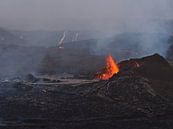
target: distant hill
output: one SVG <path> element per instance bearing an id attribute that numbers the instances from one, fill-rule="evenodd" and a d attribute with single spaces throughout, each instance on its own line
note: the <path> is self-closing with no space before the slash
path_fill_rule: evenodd
<path id="1" fill-rule="evenodd" d="M 19 37 L 22 36 L 26 41 L 28 45 L 39 46 L 50 47 L 54 46 L 58 46 L 58 45 L 60 42 L 65 43 L 73 42 L 77 41 L 93 39 L 95 36 L 95 32 L 87 31 L 55 31 L 45 31 L 39 30 L 41 31 L 12 31 L 13 34 Z"/>
<path id="2" fill-rule="evenodd" d="M 15 36 L 14 34 L 7 30 L 3 28 L 0 28 L 0 44 L 11 45 L 24 45 L 25 43 L 25 41 L 22 36 Z"/>

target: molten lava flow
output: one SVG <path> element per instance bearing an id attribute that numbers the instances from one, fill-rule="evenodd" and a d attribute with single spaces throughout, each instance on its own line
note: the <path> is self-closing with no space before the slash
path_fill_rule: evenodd
<path id="1" fill-rule="evenodd" d="M 107 80 L 113 76 L 113 75 L 118 73 L 119 72 L 119 68 L 117 64 L 116 65 L 116 60 L 115 62 L 111 55 L 108 55 L 106 59 L 106 66 L 102 73 L 96 76 L 96 78 L 102 79 L 103 80 Z"/>

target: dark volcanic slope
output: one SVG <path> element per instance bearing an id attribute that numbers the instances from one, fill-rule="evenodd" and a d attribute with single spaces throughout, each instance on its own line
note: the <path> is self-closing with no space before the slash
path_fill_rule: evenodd
<path id="1" fill-rule="evenodd" d="M 98 69 L 103 67 L 104 65 L 104 57 L 102 56 L 94 55 L 87 49 L 85 45 L 81 45 L 81 47 L 78 43 L 74 43 L 73 45 L 72 43 L 73 48 L 65 46 L 65 47 L 61 49 L 57 47 L 55 47 L 49 48 L 45 56 L 42 61 L 40 68 L 40 72 L 46 74 L 44 73 L 49 74 L 64 73 L 70 73 L 76 75 L 82 74 L 83 75 L 88 75 L 96 73 L 97 70 L 98 72 Z"/>
<path id="2" fill-rule="evenodd" d="M 18 83 L 14 82 L 5 82 L 0 84 L 0 109 L 1 119 L 0 126 L 13 128 L 16 127 L 23 129 L 25 128 L 29 129 L 33 128 L 37 129 L 41 128 L 52 129 L 50 128 L 60 129 L 64 128 L 71 129 L 140 129 L 171 129 L 173 126 L 173 108 L 171 95 L 167 96 L 166 93 L 172 93 L 173 80 L 160 79 L 159 71 L 166 76 L 173 73 L 172 69 L 166 61 L 160 55 L 154 55 L 146 58 L 131 60 L 120 63 L 122 71 L 108 81 L 103 81 L 87 84 L 83 84 L 76 86 L 53 84 L 55 85 L 34 85 L 22 82 Z M 148 71 L 152 70 L 152 76 L 148 76 Z M 140 66 L 137 65 L 139 62 Z"/>
<path id="3" fill-rule="evenodd" d="M 124 61 L 120 63 L 121 72 L 122 74 L 130 71 L 134 73 L 136 75 L 144 77 L 148 79 L 149 79 L 152 84 L 152 88 L 157 91 L 157 92 L 163 96 L 171 98 L 173 101 L 173 84 L 172 86 L 173 78 L 173 69 L 170 65 L 164 58 L 157 54 L 147 57 L 145 57 L 141 59 L 132 59 L 128 61 Z"/>

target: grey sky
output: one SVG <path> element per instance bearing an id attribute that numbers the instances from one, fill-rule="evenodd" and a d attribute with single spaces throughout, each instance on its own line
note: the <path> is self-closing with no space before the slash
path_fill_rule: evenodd
<path id="1" fill-rule="evenodd" d="M 50 29 L 48 30 L 57 29 L 103 29 L 101 30 L 110 29 L 135 28 L 140 28 L 141 25 L 150 21 L 158 20 L 162 21 L 167 20 L 173 18 L 173 4 L 172 0 L 0 0 L 0 26 L 5 27 L 16 29 Z"/>

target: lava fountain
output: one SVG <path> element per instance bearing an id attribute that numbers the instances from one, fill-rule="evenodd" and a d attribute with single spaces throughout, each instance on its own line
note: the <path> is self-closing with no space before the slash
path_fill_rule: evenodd
<path id="1" fill-rule="evenodd" d="M 102 80 L 107 80 L 113 76 L 113 75 L 118 73 L 119 72 L 119 68 L 116 62 L 111 55 L 108 55 L 106 58 L 106 65 L 102 72 L 95 77 Z"/>

